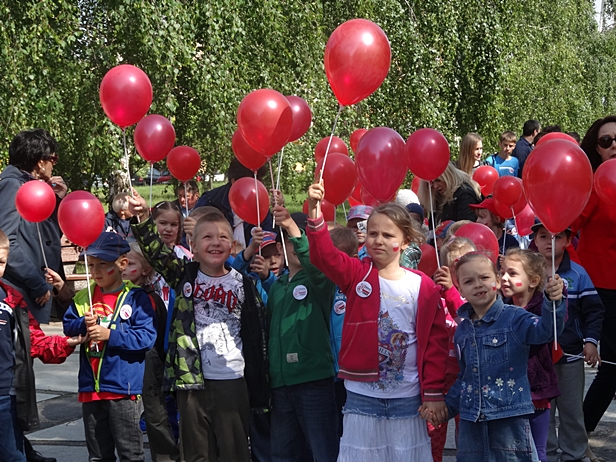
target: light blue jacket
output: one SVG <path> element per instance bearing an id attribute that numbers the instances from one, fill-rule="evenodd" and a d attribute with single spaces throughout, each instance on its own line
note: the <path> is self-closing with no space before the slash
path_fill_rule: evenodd
<path id="1" fill-rule="evenodd" d="M 554 334 L 553 312 L 552 308 L 553 302 L 544 297 L 541 316 L 536 316 L 522 308 L 511 305 L 505 305 L 499 297 L 482 318 L 478 320 L 470 320 L 474 310 L 468 302 L 457 310 L 463 320 L 458 326 L 454 339 L 459 356 L 460 373 L 456 382 L 445 397 L 450 419 L 460 413 L 461 419 L 474 422 L 494 420 L 534 413 L 527 373 L 529 353 L 529 345 L 542 344 L 552 341 Z M 559 336 L 563 329 L 567 304 L 564 298 L 556 304 L 556 323 Z"/>

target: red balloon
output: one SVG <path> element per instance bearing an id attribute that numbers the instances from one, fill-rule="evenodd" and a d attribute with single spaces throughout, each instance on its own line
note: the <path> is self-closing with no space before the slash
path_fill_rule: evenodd
<path id="1" fill-rule="evenodd" d="M 505 219 L 509 219 L 520 214 L 524 210 L 527 205 L 526 197 L 523 194 L 515 205 L 511 206 L 507 206 L 500 202 L 495 198 L 494 201 L 494 205 L 497 211 L 499 216 Z"/>
<path id="2" fill-rule="evenodd" d="M 565 133 L 559 132 L 550 132 L 540 138 L 538 142 L 537 141 L 536 146 L 538 146 L 545 142 L 556 139 L 561 139 L 569 141 L 573 143 L 574 143 L 577 147 L 578 143 L 574 138 L 569 135 Z"/>
<path id="3" fill-rule="evenodd" d="M 326 222 L 335 222 L 336 207 L 332 204 L 326 200 L 321 200 L 321 212 Z M 306 199 L 303 205 L 303 213 L 308 214 L 309 201 L 310 200 Z"/>
<path id="4" fill-rule="evenodd" d="M 473 172 L 472 179 L 478 183 L 480 187 L 482 195 L 486 197 L 492 194 L 494 189 L 494 184 L 499 178 L 498 171 L 494 167 L 490 166 L 480 166 Z"/>
<path id="5" fill-rule="evenodd" d="M 105 113 L 112 122 L 124 128 L 139 122 L 147 113 L 151 105 L 153 93 L 151 83 L 148 77 L 141 69 L 129 64 L 124 64 L 115 67 L 108 71 L 102 80 L 99 92 L 100 102 Z"/>
<path id="6" fill-rule="evenodd" d="M 523 172 L 523 187 L 526 198 L 531 207 L 539 219 L 550 233 L 555 234 L 563 231 L 577 219 L 586 205 L 592 191 L 593 177 L 591 165 L 586 155 L 578 145 L 562 139 L 554 139 L 541 144 L 532 151 L 526 161 Z"/>
<path id="7" fill-rule="evenodd" d="M 339 205 L 346 201 L 353 192 L 357 183 L 357 171 L 354 161 L 346 155 L 339 153 L 330 153 L 328 157 L 323 175 L 323 181 L 325 192 L 325 199 L 329 202 L 335 205 Z M 315 178 L 319 178 L 323 165 L 324 158 L 317 165 L 315 172 Z"/>
<path id="8" fill-rule="evenodd" d="M 140 121 L 137 125 L 134 132 L 134 140 L 136 149 L 142 158 L 147 161 L 152 163 L 161 161 L 166 157 L 175 144 L 176 136 L 174 128 L 170 121 L 166 118 L 160 115 L 153 114 L 147 116 Z"/>
<path id="9" fill-rule="evenodd" d="M 70 193 L 62 200 L 58 209 L 58 221 L 61 229 L 68 239 L 70 241 L 77 245 L 85 248 L 96 240 L 104 230 L 105 214 L 101 202 L 92 194 L 85 191 L 78 190 Z"/>
<path id="10" fill-rule="evenodd" d="M 372 197 L 381 202 L 386 202 L 392 199 L 404 180 L 407 172 L 405 155 L 404 151 L 405 147 L 404 141 L 398 133 L 390 128 L 384 127 L 377 127 L 370 130 L 361 138 L 356 154 L 356 162 L 359 179 L 362 184 L 362 189 L 367 190 Z"/>
<path id="11" fill-rule="evenodd" d="M 310 108 L 306 101 L 300 97 L 291 95 L 286 97 L 291 107 L 293 119 L 292 126 L 292 130 L 288 140 L 289 143 L 302 137 L 307 132 L 311 125 L 312 121 L 312 113 Z"/>
<path id="12" fill-rule="evenodd" d="M 201 167 L 201 159 L 199 153 L 194 149 L 188 146 L 177 146 L 170 151 L 167 158 L 167 166 L 171 174 L 177 179 L 182 182 L 185 182 L 193 178 L 198 172 Z"/>
<path id="13" fill-rule="evenodd" d="M 281 93 L 271 89 L 258 89 L 245 96 L 238 108 L 237 121 L 240 132 L 248 144 L 261 154 L 269 158 L 282 149 L 289 139 L 293 128 L 293 111 L 289 102 Z"/>
<path id="14" fill-rule="evenodd" d="M 408 166 L 413 174 L 427 181 L 431 181 L 439 177 L 445 170 L 450 160 L 450 152 L 449 145 L 446 139 L 439 131 L 429 128 L 424 128 L 418 130 L 411 134 L 406 143 L 405 151 L 408 158 Z"/>
<path id="15" fill-rule="evenodd" d="M 511 176 L 504 176 L 497 179 L 498 180 L 494 183 L 493 194 L 494 199 L 506 206 L 510 207 L 517 203 L 523 195 L 523 189 L 522 182 L 519 178 Z"/>
<path id="16" fill-rule="evenodd" d="M 594 186 L 598 196 L 603 201 L 613 206 L 616 206 L 616 159 L 611 159 L 602 163 L 596 170 L 594 178 Z"/>
<path id="17" fill-rule="evenodd" d="M 485 225 L 478 223 L 469 223 L 462 226 L 455 232 L 456 236 L 469 238 L 474 243 L 477 250 L 484 253 L 496 264 L 500 250 L 497 239 L 493 231 Z"/>
<path id="18" fill-rule="evenodd" d="M 360 200 L 361 201 L 355 200 L 352 196 L 350 197 L 349 197 L 348 201 L 351 207 L 358 206 L 356 205 L 361 205 L 364 203 Z"/>
<path id="19" fill-rule="evenodd" d="M 527 204 L 523 211 L 516 215 L 515 219 L 517 231 L 520 236 L 526 236 L 531 235 L 532 231 L 531 227 L 534 225 L 535 215 L 530 206 Z"/>
<path id="20" fill-rule="evenodd" d="M 16 209 L 22 218 L 30 222 L 40 222 L 44 221 L 50 217 L 54 211 L 56 206 L 56 195 L 50 185 L 42 181 L 26 181 L 18 190 L 16 194 L 15 201 Z"/>
<path id="21" fill-rule="evenodd" d="M 416 194 L 417 194 L 420 186 L 421 180 L 419 177 L 415 176 L 412 181 L 411 186 L 411 190 Z"/>
<path id="22" fill-rule="evenodd" d="M 364 188 L 362 188 L 361 193 L 361 203 L 372 207 L 376 207 L 382 203 L 376 199 Z M 389 201 L 384 201 L 387 202 Z"/>
<path id="23" fill-rule="evenodd" d="M 437 260 L 436 255 L 436 251 L 434 247 L 428 244 L 423 244 L 420 248 L 422 253 L 421 258 L 418 264 L 418 270 L 421 271 L 429 277 L 432 277 L 438 268 Z"/>
<path id="24" fill-rule="evenodd" d="M 382 29 L 371 21 L 364 19 L 353 19 L 342 24 L 331 34 L 326 45 L 324 60 L 326 75 L 332 89 L 339 103 L 344 106 L 352 105 L 362 100 L 377 90 L 387 75 L 390 67 L 391 59 L 391 51 L 388 39 Z"/>
<path id="25" fill-rule="evenodd" d="M 267 161 L 267 157 L 266 157 L 255 150 L 245 141 L 238 128 L 234 134 L 231 141 L 233 152 L 242 165 L 253 171 L 259 170 Z"/>
<path id="26" fill-rule="evenodd" d="M 353 152 L 356 152 L 359 142 L 363 136 L 368 130 L 363 128 L 362 129 L 358 129 L 353 132 L 350 137 L 350 145 Z"/>
<path id="27" fill-rule="evenodd" d="M 257 226 L 261 224 L 267 215 L 269 208 L 269 198 L 267 190 L 261 181 L 256 181 L 256 186 L 254 178 L 245 177 L 236 180 L 231 187 L 229 191 L 229 202 L 234 213 L 246 222 Z M 257 203 L 259 208 L 259 216 L 257 212 Z"/>
<path id="28" fill-rule="evenodd" d="M 331 136 L 331 142 L 329 148 L 329 153 L 340 153 L 348 155 L 348 150 L 347 146 L 344 141 L 340 138 L 336 136 Z M 329 141 L 330 137 L 329 136 L 320 140 L 315 147 L 315 159 L 317 163 L 323 159 L 325 155 Z"/>

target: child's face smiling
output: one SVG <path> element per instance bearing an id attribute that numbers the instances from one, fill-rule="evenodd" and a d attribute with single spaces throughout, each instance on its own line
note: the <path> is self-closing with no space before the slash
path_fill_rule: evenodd
<path id="1" fill-rule="evenodd" d="M 375 263 L 378 268 L 383 268 L 395 260 L 400 258 L 400 252 L 408 246 L 401 229 L 386 215 L 381 213 L 373 213 L 368 222 L 366 245 L 368 253 Z"/>
<path id="2" fill-rule="evenodd" d="M 211 276 L 217 276 L 224 272 L 224 264 L 231 254 L 231 250 L 233 243 L 233 236 L 229 224 L 226 222 L 207 222 L 202 224 L 198 229 L 191 242 L 192 248 L 201 265 L 202 271 Z"/>
<path id="3" fill-rule="evenodd" d="M 482 258 L 473 260 L 460 266 L 457 272 L 457 277 L 459 285 L 459 292 L 473 307 L 476 313 L 481 317 L 490 307 L 496 299 L 497 291 L 500 287 L 500 281 L 497 277 L 491 264 L 486 260 Z"/>
<path id="4" fill-rule="evenodd" d="M 170 210 L 165 210 L 160 213 L 155 221 L 157 227 L 157 231 L 160 236 L 162 241 L 168 246 L 173 247 L 176 243 L 180 225 L 179 220 L 178 212 Z"/>

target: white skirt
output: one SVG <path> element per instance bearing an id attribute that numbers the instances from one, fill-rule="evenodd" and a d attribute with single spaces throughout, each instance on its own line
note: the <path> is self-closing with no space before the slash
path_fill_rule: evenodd
<path id="1" fill-rule="evenodd" d="M 432 462 L 431 443 L 427 431 L 427 423 L 420 417 L 386 419 L 357 414 L 348 413 L 344 415 L 343 428 L 343 433 L 340 443 L 338 462 Z"/>

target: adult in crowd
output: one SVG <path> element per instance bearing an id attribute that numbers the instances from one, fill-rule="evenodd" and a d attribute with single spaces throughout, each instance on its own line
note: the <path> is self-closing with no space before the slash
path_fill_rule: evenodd
<path id="1" fill-rule="evenodd" d="M 195 207 L 199 198 L 199 187 L 196 180 L 192 179 L 184 183 L 179 183 L 175 189 L 177 200 L 174 202 L 182 212 L 183 217 L 186 218 Z"/>
<path id="2" fill-rule="evenodd" d="M 512 154 L 512 156 L 518 159 L 519 165 L 518 177 L 522 179 L 522 171 L 526 160 L 530 154 L 533 148 L 533 141 L 535 137 L 541 130 L 541 126 L 538 120 L 527 120 L 523 126 L 523 134 L 517 142 Z"/>
<path id="3" fill-rule="evenodd" d="M 456 221 L 463 220 L 467 220 L 476 221 L 477 217 L 474 211 L 470 206 L 472 204 L 477 204 L 481 202 L 481 197 L 479 185 L 466 173 L 456 168 L 453 163 L 449 162 L 445 172 L 431 183 L 422 180 L 418 192 L 420 203 L 428 214 L 431 212 L 428 187 L 432 187 L 433 201 L 433 208 L 435 215 L 435 223 L 431 223 L 431 227 L 438 223 L 450 220 Z"/>
<path id="4" fill-rule="evenodd" d="M 583 266 L 588 273 L 605 307 L 605 311 L 600 342 L 600 354 L 603 361 L 616 362 L 616 279 L 613 274 L 614 262 L 616 258 L 616 234 L 609 231 L 616 228 L 616 208 L 602 201 L 593 189 L 590 200 L 579 218 L 572 226 L 574 233 L 579 231 L 580 235 L 577 252 Z M 593 432 L 616 393 L 616 366 L 603 363 L 599 367 L 598 372 L 586 395 L 583 408 L 585 424 L 587 432 Z M 594 121 L 582 141 L 581 146 L 588 157 L 594 172 L 604 161 L 616 158 L 616 114 Z"/>
<path id="5" fill-rule="evenodd" d="M 232 211 L 229 199 L 229 192 L 231 187 L 236 180 L 246 177 L 253 177 L 254 173 L 249 169 L 245 167 L 234 157 L 229 166 L 227 173 L 228 183 L 203 194 L 196 203 L 195 208 L 203 206 L 213 206 L 220 210 L 225 216 L 231 225 L 234 232 L 234 240 L 238 243 L 241 248 L 246 248 L 251 238 L 251 231 L 255 224 L 249 224 L 244 222 Z M 273 231 L 272 223 L 273 218 L 269 210 L 267 215 L 262 218 L 261 229 L 268 231 Z M 267 167 L 263 166 L 257 173 L 257 177 L 260 181 L 264 177 L 267 171 Z M 189 217 L 185 222 L 185 229 L 187 233 L 192 225 Z"/>
<path id="6" fill-rule="evenodd" d="M 470 175 L 480 166 L 483 154 L 483 146 L 482 139 L 477 133 L 468 133 L 462 138 L 460 145 L 460 152 L 456 166 L 462 171 Z"/>
<path id="7" fill-rule="evenodd" d="M 40 180 L 49 183 L 57 195 L 56 209 L 50 218 L 39 224 L 42 241 L 48 266 L 60 275 L 64 274 L 61 258 L 61 246 L 60 239 L 62 234 L 57 221 L 57 205 L 66 194 L 67 188 L 61 177 L 52 175 L 53 169 L 58 160 L 57 151 L 57 141 L 44 129 L 33 129 L 21 132 L 15 136 L 9 147 L 9 164 L 0 174 L 0 200 L 4 205 L 0 209 L 0 227 L 9 238 L 10 249 L 4 277 L 9 282 L 21 293 L 29 311 L 39 323 L 48 323 L 51 309 L 51 286 L 46 282 L 43 257 L 36 224 L 26 221 L 18 213 L 15 204 L 15 197 L 19 188 L 28 181 Z M 34 392 L 35 388 L 31 357 L 24 355 L 23 359 L 16 358 L 14 386 L 17 397 L 17 411 L 20 418 L 19 423 L 24 432 L 38 425 L 38 414 Z M 24 437 L 25 454 L 28 462 L 55 462 L 55 458 L 46 458 L 33 449 L 29 441 Z M 27 353 L 30 348 L 29 341 L 23 346 Z"/>
<path id="8" fill-rule="evenodd" d="M 9 148 L 9 164 L 0 174 L 0 200 L 3 205 L 0 209 L 0 227 L 8 237 L 10 242 L 10 251 L 4 278 L 21 292 L 30 311 L 39 323 L 45 324 L 49 322 L 51 307 L 51 289 L 45 278 L 45 265 L 36 224 L 24 220 L 17 211 L 15 204 L 15 197 L 19 187 L 28 181 L 40 180 L 49 183 L 57 195 L 56 209 L 50 218 L 40 223 L 40 231 L 48 267 L 64 276 L 61 257 L 61 233 L 57 218 L 57 208 L 62 198 L 66 195 L 67 187 L 62 178 L 52 174 L 54 166 L 58 161 L 56 140 L 44 129 L 34 129 L 21 132 L 14 137 Z"/>

